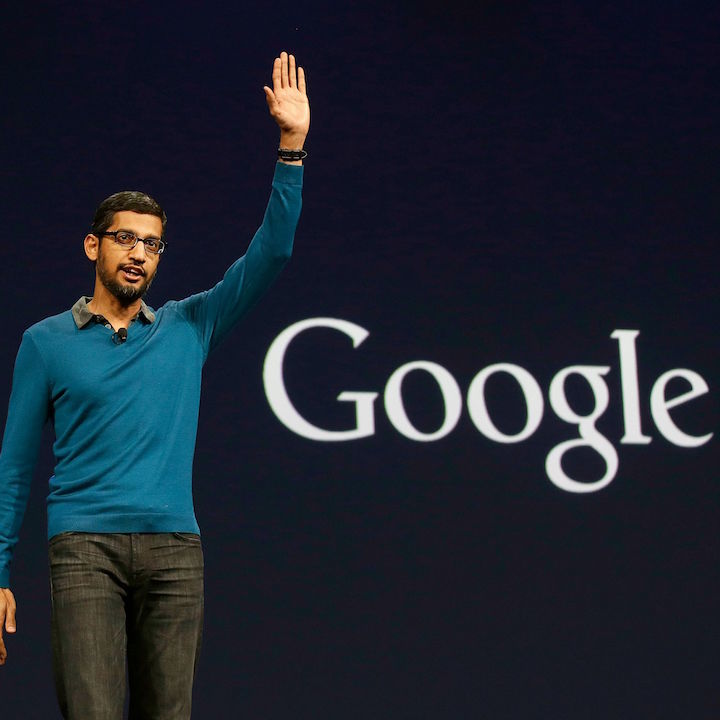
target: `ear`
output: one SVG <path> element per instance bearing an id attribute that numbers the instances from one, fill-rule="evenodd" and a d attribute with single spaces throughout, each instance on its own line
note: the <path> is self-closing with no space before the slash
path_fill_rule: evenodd
<path id="1" fill-rule="evenodd" d="M 86 255 L 90 261 L 95 262 L 97 259 L 100 241 L 98 237 L 92 234 L 88 234 L 84 239 L 84 248 Z"/>

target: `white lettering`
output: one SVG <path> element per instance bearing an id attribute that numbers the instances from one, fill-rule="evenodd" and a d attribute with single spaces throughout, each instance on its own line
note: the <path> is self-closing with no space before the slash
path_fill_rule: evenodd
<path id="1" fill-rule="evenodd" d="M 561 442 L 550 449 L 545 462 L 546 473 L 551 482 L 564 491 L 575 493 L 591 493 L 606 487 L 616 476 L 619 463 L 617 449 L 595 426 L 609 406 L 610 394 L 604 377 L 610 370 L 609 366 L 575 365 L 560 370 L 552 379 L 549 389 L 550 405 L 560 420 L 578 426 L 578 437 Z M 438 363 L 416 360 L 402 365 L 390 375 L 384 389 L 384 407 L 389 421 L 400 434 L 414 441 L 431 442 L 444 438 L 456 428 L 462 415 L 462 391 L 452 374 Z M 363 327 L 341 319 L 322 317 L 299 321 L 282 331 L 268 349 L 263 369 L 264 388 L 271 409 L 282 423 L 293 432 L 307 439 L 324 442 L 342 442 L 375 435 L 375 402 L 378 392 L 342 391 L 336 400 L 354 404 L 355 418 L 353 427 L 340 430 L 318 427 L 301 415 L 288 396 L 284 375 L 284 365 L 288 348 L 296 337 L 307 330 L 321 328 L 338 331 L 350 338 L 355 349 L 370 335 Z M 492 441 L 506 444 L 519 443 L 531 437 L 540 426 L 544 413 L 543 391 L 537 381 L 529 371 L 518 365 L 507 363 L 496 363 L 479 370 L 469 385 L 466 401 L 471 420 L 479 432 Z M 712 432 L 700 436 L 692 435 L 680 429 L 670 415 L 670 410 L 708 392 L 708 384 L 698 373 L 687 369 L 673 369 L 662 374 L 653 385 L 649 400 L 651 414 L 658 431 L 670 442 L 681 447 L 699 447 L 714 437 Z M 624 430 L 620 443 L 645 445 L 653 440 L 642 429 L 636 341 L 639 330 L 615 329 L 610 336 L 618 345 Z M 416 371 L 427 372 L 437 384 L 443 400 L 443 415 L 438 428 L 430 432 L 418 429 L 409 418 L 403 395 L 403 383 L 408 374 Z M 509 374 L 520 388 L 525 404 L 525 423 L 519 431 L 511 433 L 500 430 L 490 416 L 486 398 L 488 380 L 498 373 Z M 599 480 L 587 480 L 570 476 L 562 461 L 570 450 L 587 448 L 599 456 L 605 467 Z M 566 390 L 566 380 L 573 375 L 578 375 L 586 381 L 593 395 L 594 405 L 590 412 L 582 415 L 571 408 Z M 667 388 L 676 379 L 684 381 L 690 388 L 687 392 L 667 398 Z"/>
<path id="2" fill-rule="evenodd" d="M 403 365 L 393 372 L 386 385 L 384 397 L 384 402 L 387 415 L 393 425 L 401 434 L 410 439 L 425 442 L 437 440 L 444 437 L 452 431 L 458 423 L 462 409 L 462 396 L 459 386 L 451 374 L 443 367 L 435 363 L 427 361 L 415 361 Z M 402 383 L 407 374 L 418 369 L 428 372 L 436 381 L 443 397 L 445 412 L 445 416 L 442 424 L 439 429 L 431 433 L 423 433 L 413 426 L 408 417 L 402 400 Z"/>
<path id="3" fill-rule="evenodd" d="M 642 434 L 641 423 L 636 350 L 635 345 L 635 339 L 640 333 L 636 330 L 615 330 L 610 337 L 618 340 L 625 434 L 619 441 L 624 444 L 647 444 L 652 441 L 652 437 Z"/>
<path id="4" fill-rule="evenodd" d="M 675 369 L 663 373 L 657 380 L 652 389 L 650 397 L 650 403 L 653 419 L 658 429 L 667 440 L 680 447 L 698 447 L 708 442 L 712 437 L 714 433 L 709 433 L 703 436 L 694 436 L 681 431 L 673 421 L 668 410 L 676 406 L 687 402 L 708 392 L 708 386 L 705 380 L 696 372 L 686 369 Z M 690 384 L 691 389 L 687 392 L 670 399 L 666 399 L 666 386 L 674 378 L 682 378 Z"/>
<path id="5" fill-rule="evenodd" d="M 340 431 L 326 430 L 313 425 L 301 416 L 293 405 L 287 393 L 283 373 L 283 366 L 286 352 L 290 344 L 295 337 L 306 330 L 314 328 L 328 328 L 338 330 L 352 339 L 355 349 L 368 337 L 369 332 L 356 324 L 344 320 L 329 318 L 312 318 L 295 323 L 280 333 L 270 346 L 266 356 L 263 371 L 263 380 L 266 395 L 271 408 L 280 421 L 289 429 L 301 436 L 312 440 L 328 442 L 353 440 L 374 435 L 375 429 L 373 405 L 378 393 L 373 392 L 354 392 L 346 391 L 339 394 L 337 399 L 342 402 L 355 402 L 356 422 L 354 429 Z"/>
<path id="6" fill-rule="evenodd" d="M 609 394 L 607 386 L 602 377 L 609 371 L 610 367 L 577 365 L 566 368 L 557 373 L 551 382 L 549 394 L 551 406 L 561 420 L 578 425 L 580 438 L 560 443 L 551 450 L 546 459 L 546 471 L 549 478 L 556 486 L 569 492 L 586 493 L 598 491 L 610 483 L 615 476 L 618 466 L 618 457 L 614 446 L 595 428 L 595 422 L 607 409 L 609 402 Z M 563 470 L 561 462 L 565 453 L 572 448 L 591 447 L 605 460 L 606 470 L 602 478 L 594 482 L 578 482 L 569 477 Z M 577 374 L 586 379 L 593 393 L 595 401 L 595 408 L 588 415 L 579 415 L 569 406 L 565 392 L 565 381 L 571 374 Z"/>
<path id="7" fill-rule="evenodd" d="M 529 438 L 537 429 L 542 419 L 544 408 L 542 391 L 534 377 L 525 369 L 517 365 L 505 363 L 498 363 L 487 367 L 480 371 L 473 379 L 468 390 L 467 401 L 470 416 L 477 429 L 484 435 L 495 442 L 504 443 L 517 443 Z M 503 372 L 512 376 L 517 382 L 521 389 L 524 396 L 526 407 L 526 421 L 524 426 L 518 433 L 511 435 L 501 432 L 493 422 L 489 415 L 485 398 L 485 385 L 489 377 L 497 372 Z"/>

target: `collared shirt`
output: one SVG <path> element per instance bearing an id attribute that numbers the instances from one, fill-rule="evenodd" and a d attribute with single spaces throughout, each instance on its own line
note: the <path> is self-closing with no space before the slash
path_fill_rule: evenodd
<path id="1" fill-rule="evenodd" d="M 72 316 L 78 328 L 81 329 L 88 325 L 90 322 L 94 322 L 103 324 L 107 327 L 111 327 L 107 320 L 101 315 L 94 313 L 88 308 L 88 304 L 92 299 L 91 297 L 81 296 L 71 309 Z M 155 313 L 141 299 L 141 306 L 139 312 L 131 321 L 132 323 L 139 317 L 147 324 L 155 322 Z"/>

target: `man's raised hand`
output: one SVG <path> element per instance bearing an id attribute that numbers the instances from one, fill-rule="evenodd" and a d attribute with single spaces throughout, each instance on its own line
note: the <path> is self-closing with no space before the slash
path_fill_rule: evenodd
<path id="1" fill-rule="evenodd" d="M 275 59 L 272 72 L 272 79 L 273 87 L 264 86 L 267 104 L 271 115 L 279 126 L 281 132 L 280 147 L 292 150 L 302 149 L 309 128 L 310 118 L 309 104 L 307 95 L 305 75 L 302 67 L 296 67 L 295 57 L 283 51 L 279 57 Z"/>
<path id="2" fill-rule="evenodd" d="M 16 623 L 15 619 L 16 605 L 13 593 L 7 588 L 0 588 L 0 666 L 5 663 L 7 656 L 7 652 L 3 638 L 3 628 L 9 633 L 14 633 L 16 630 Z"/>

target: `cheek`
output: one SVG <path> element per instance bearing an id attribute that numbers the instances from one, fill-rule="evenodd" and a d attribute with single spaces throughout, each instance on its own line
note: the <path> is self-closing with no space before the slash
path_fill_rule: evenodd
<path id="1" fill-rule="evenodd" d="M 146 279 L 149 280 L 153 279 L 157 272 L 159 266 L 159 262 L 156 262 L 150 267 L 146 265 L 146 269 L 147 275 Z"/>
<path id="2" fill-rule="evenodd" d="M 107 264 L 107 253 L 102 242 L 98 247 L 97 253 L 97 257 L 96 261 L 100 264 Z"/>

